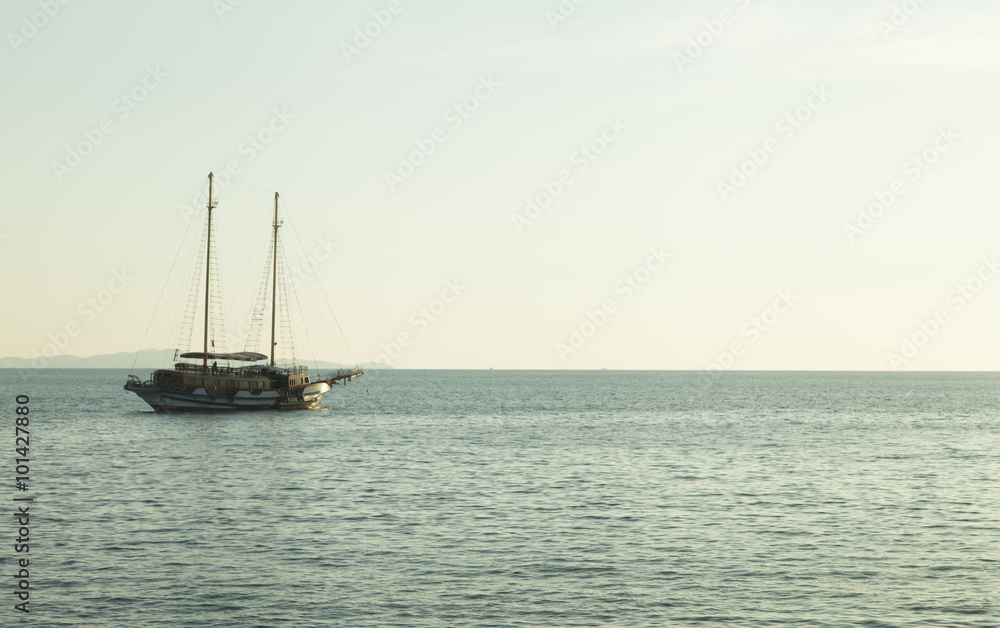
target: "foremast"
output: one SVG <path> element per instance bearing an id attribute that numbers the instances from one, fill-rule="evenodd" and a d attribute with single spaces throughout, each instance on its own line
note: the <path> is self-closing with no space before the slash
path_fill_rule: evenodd
<path id="1" fill-rule="evenodd" d="M 278 216 L 279 194 L 275 191 L 275 202 L 273 232 L 273 258 L 272 269 L 273 273 L 272 286 L 272 306 L 271 339 L 270 366 L 276 366 L 275 357 L 276 337 L 275 339 L 276 327 L 277 282 L 277 264 L 278 232 L 279 226 Z"/>

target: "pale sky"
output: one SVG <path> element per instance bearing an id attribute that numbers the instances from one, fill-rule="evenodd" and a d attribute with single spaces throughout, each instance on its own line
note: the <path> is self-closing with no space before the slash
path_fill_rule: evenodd
<path id="1" fill-rule="evenodd" d="M 81 356 L 136 351 L 152 318 L 144 348 L 167 348 L 176 299 L 163 289 L 187 227 L 182 207 L 232 161 L 241 173 L 223 190 L 217 216 L 230 328 L 246 314 L 258 261 L 251 250 L 278 190 L 307 251 L 338 244 L 315 269 L 358 362 L 388 359 L 397 368 L 733 369 L 998 370 L 1000 297 L 1000 227 L 994 181 L 1000 126 L 1000 6 L 993 2 L 727 0 L 699 3 L 587 0 L 562 17 L 559 0 L 497 2 L 385 0 L 346 3 L 185 0 L 163 3 L 8 0 L 0 9 L 3 49 L 0 247 L 3 334 L 0 356 L 33 357 L 69 326 L 78 331 L 60 352 Z M 310 338 L 326 338 L 318 320 L 310 319 Z M 402 333 L 408 344 L 389 351 Z M 107 300 L 98 312 L 87 299 Z"/>

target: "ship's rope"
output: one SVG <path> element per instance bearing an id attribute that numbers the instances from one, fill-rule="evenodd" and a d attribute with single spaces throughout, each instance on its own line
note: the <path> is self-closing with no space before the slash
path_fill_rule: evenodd
<path id="1" fill-rule="evenodd" d="M 236 312 L 236 307 L 241 289 L 249 270 L 257 256 L 258 247 L 267 228 L 267 224 L 263 223 L 259 231 L 244 269 L 231 302 L 230 312 Z M 239 326 L 237 329 L 237 340 L 242 340 L 243 350 L 248 352 L 247 343 L 250 336 L 250 332 L 253 319 L 253 310 L 251 310 L 251 319 L 247 323 L 247 333 L 245 338 L 239 338 Z M 240 346 L 238 342 L 236 346 Z"/>
<path id="2" fill-rule="evenodd" d="M 267 192 L 273 195 L 274 190 L 253 185 L 242 182 L 231 178 L 229 182 L 246 187 L 255 189 Z"/>
<path id="3" fill-rule="evenodd" d="M 258 274 L 258 282 L 251 310 L 251 316 L 244 344 L 244 351 L 257 351 L 261 349 L 260 343 L 263 330 L 263 321 L 268 298 L 269 277 L 271 272 L 272 257 L 274 242 L 269 238 L 269 244 Z M 271 352 L 269 348 L 265 353 L 269 356 Z"/>
<path id="4" fill-rule="evenodd" d="M 334 362 L 341 363 L 339 353 L 326 325 L 321 325 L 334 358 Z M 306 285 L 309 293 L 318 314 L 322 315 L 319 303 L 311 284 L 309 282 L 310 277 L 307 274 Z M 302 259 L 308 259 L 309 256 L 297 234 L 295 232 L 296 240 L 292 242 L 299 245 L 299 250 L 295 253 L 300 255 Z M 297 293 L 294 289 L 294 281 L 293 283 L 293 291 L 303 324 L 308 333 L 308 327 L 305 322 L 301 305 Z M 310 340 L 310 349 L 314 365 L 320 378 L 322 378 L 321 370 Z M 287 223 L 294 228 L 292 221 L 287 219 L 287 209 L 285 210 Z M 314 278 L 317 282 L 319 278 Z M 310 276 L 315 273 L 309 273 Z"/>
<path id="5" fill-rule="evenodd" d="M 297 291 L 293 285 L 286 289 L 288 290 L 293 296 L 300 319 L 302 323 L 302 328 L 305 333 L 307 342 L 311 355 L 314 367 L 316 368 L 318 378 L 322 380 L 322 378 L 313 346 L 308 330 L 308 325 L 305 320 L 303 314 L 303 310 L 298 295 Z"/>
<path id="6" fill-rule="evenodd" d="M 209 336 L 210 346 L 210 352 L 228 353 L 228 334 L 226 328 L 226 319 L 224 301 L 224 279 L 221 270 L 224 266 L 222 258 L 222 246 L 217 234 L 217 219 L 212 224 L 212 239 L 217 245 L 209 261 L 210 265 L 209 273 L 210 287 L 209 299 L 211 304 L 211 324 Z"/>
<path id="7" fill-rule="evenodd" d="M 341 363 L 341 358 L 327 326 L 322 324 L 323 331 L 333 355 L 335 363 Z M 309 295 L 312 300 L 317 312 L 322 315 L 321 308 L 312 285 L 307 282 L 307 286 Z M 302 254 L 304 258 L 308 258 L 308 254 L 303 251 Z M 318 278 L 313 278 L 317 281 L 318 281 Z M 318 370 L 318 362 L 316 365 Z"/>
<path id="8" fill-rule="evenodd" d="M 155 305 L 153 314 L 150 319 L 141 341 L 130 369 L 129 374 L 133 373 L 140 354 L 147 338 L 158 310 L 168 286 L 175 267 L 183 249 L 192 225 L 197 221 L 192 220 L 187 223 L 181 245 L 178 250 L 168 272 L 167 278 Z M 171 326 L 171 335 L 173 332 L 173 328 L 176 321 L 177 313 L 175 312 L 174 322 Z M 207 178 L 202 190 L 202 196 L 208 184 Z"/>
<path id="9" fill-rule="evenodd" d="M 170 341 L 174 342 L 174 349 L 191 351 L 191 344 L 194 332 L 195 322 L 197 318 L 199 298 L 203 281 L 202 269 L 205 261 L 207 231 L 207 227 L 202 229 L 200 238 L 196 242 L 192 242 L 190 258 L 184 274 L 187 282 L 183 292 L 178 300 L 178 307 L 174 317 L 180 317 L 171 328 Z"/>
<path id="10" fill-rule="evenodd" d="M 349 343 L 341 325 L 333 309 L 327 294 L 318 278 L 308 277 L 316 280 L 328 310 L 336 325 L 346 348 L 355 367 L 359 367 L 357 359 Z M 279 197 L 279 207 L 284 210 L 287 225 L 290 226 L 303 257 L 308 259 L 308 254 L 300 236 L 293 222 L 287 218 L 289 212 L 284 198 Z M 274 190 L 242 182 L 235 179 L 230 179 L 230 183 L 274 194 Z M 323 327 L 334 353 L 336 354 L 335 344 L 329 335 L 329 331 L 324 324 Z M 317 309 L 321 309 L 310 285 L 310 294 L 316 302 Z M 340 358 L 335 355 L 335 360 Z M 316 366 L 318 371 L 318 362 Z"/>
<path id="11" fill-rule="evenodd" d="M 294 336 L 294 322 L 291 317 L 288 295 L 288 263 L 285 254 L 285 249 L 280 238 L 277 242 L 278 256 L 278 271 L 277 275 L 278 289 L 278 306 L 280 325 L 279 325 L 281 349 L 283 358 L 294 367 L 296 363 Z"/>
<path id="12" fill-rule="evenodd" d="M 355 367 L 359 366 L 357 360 L 344 333 L 342 328 L 323 287 L 321 282 L 316 277 L 316 284 L 319 286 L 320 292 L 323 296 L 330 314 L 335 322 L 350 356 L 354 363 Z M 293 232 L 301 250 L 305 252 L 305 248 L 299 235 L 293 223 L 289 221 Z M 280 205 L 285 205 L 283 200 L 279 199 Z"/>

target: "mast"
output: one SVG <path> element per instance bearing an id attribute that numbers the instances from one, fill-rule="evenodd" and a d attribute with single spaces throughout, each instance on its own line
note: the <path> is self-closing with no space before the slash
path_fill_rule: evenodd
<path id="1" fill-rule="evenodd" d="M 203 367 L 207 369 L 207 364 L 209 325 L 210 291 L 211 255 L 211 233 L 213 201 L 213 184 L 214 174 L 210 172 L 209 177 L 209 196 L 207 208 L 208 210 L 207 236 L 206 283 L 205 306 L 205 318 L 203 352 Z"/>
<path id="2" fill-rule="evenodd" d="M 275 348 L 276 344 L 275 337 L 276 306 L 277 296 L 277 260 L 278 230 L 279 226 L 278 219 L 278 211 L 279 195 L 276 191 L 275 196 L 275 209 L 273 229 L 274 229 L 273 242 L 273 270 L 272 293 L 272 313 L 271 336 L 271 356 L 270 365 L 275 367 Z"/>

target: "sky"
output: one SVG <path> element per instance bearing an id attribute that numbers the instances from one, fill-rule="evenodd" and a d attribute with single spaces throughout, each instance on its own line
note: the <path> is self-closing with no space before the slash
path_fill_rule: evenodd
<path id="1" fill-rule="evenodd" d="M 185 278 L 184 245 L 201 226 L 208 172 L 216 173 L 220 203 L 215 213 L 228 328 L 248 315 L 261 250 L 258 242 L 278 192 L 300 245 L 289 247 L 290 263 L 303 268 L 301 300 L 325 293 L 332 307 L 302 316 L 301 354 L 345 362 L 381 361 L 397 368 L 627 369 L 1000 370 L 1000 226 L 995 189 L 1000 101 L 1000 6 L 989 2 L 722 0 L 709 2 L 585 0 L 278 2 L 259 0 L 180 0 L 170 3 L 9 0 L 0 7 L 2 112 L 0 244 L 1 356 L 35 357 L 55 352 L 80 356 L 172 347 L 171 331 Z"/>

